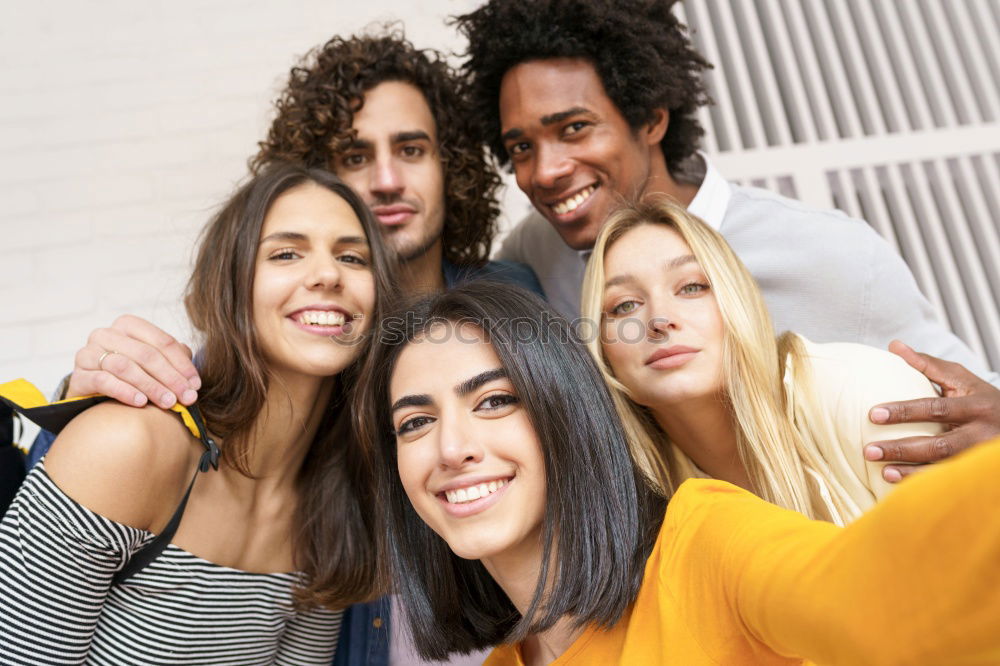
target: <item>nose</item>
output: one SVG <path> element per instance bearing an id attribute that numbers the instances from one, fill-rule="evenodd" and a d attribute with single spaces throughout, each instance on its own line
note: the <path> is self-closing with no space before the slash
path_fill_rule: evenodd
<path id="1" fill-rule="evenodd" d="M 464 425 L 464 421 L 457 415 L 448 415 L 447 410 L 443 410 L 439 417 L 439 447 L 440 463 L 443 468 L 459 468 L 470 463 L 481 462 L 483 458 L 483 452 L 481 447 L 475 443 L 475 439 Z"/>
<path id="2" fill-rule="evenodd" d="M 536 149 L 536 156 L 532 173 L 532 181 L 535 187 L 546 189 L 555 189 L 562 185 L 562 181 L 572 174 L 574 168 L 573 161 L 562 146 L 541 144 Z"/>
<path id="3" fill-rule="evenodd" d="M 397 165 L 394 160 L 388 157 L 384 157 L 375 159 L 375 165 L 371 172 L 371 181 L 369 185 L 370 189 L 373 193 L 385 195 L 397 195 L 401 194 L 404 188 L 404 182 Z"/>
<path id="4" fill-rule="evenodd" d="M 315 256 L 310 263 L 305 279 L 307 288 L 314 290 L 338 290 L 341 286 L 341 266 L 332 255 Z"/>
<path id="5" fill-rule="evenodd" d="M 668 337 L 670 333 L 678 328 L 677 317 L 663 304 L 653 300 L 650 304 L 649 314 L 650 318 L 646 325 L 651 338 L 659 338 Z"/>

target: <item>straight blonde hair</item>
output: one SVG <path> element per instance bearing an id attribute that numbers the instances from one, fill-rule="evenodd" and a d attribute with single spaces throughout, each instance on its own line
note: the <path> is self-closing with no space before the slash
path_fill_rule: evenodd
<path id="1" fill-rule="evenodd" d="M 597 240 L 585 274 L 581 308 L 583 316 L 602 330 L 606 252 L 630 230 L 645 224 L 662 224 L 680 234 L 703 269 L 716 299 L 724 326 L 723 354 L 723 387 L 733 421 L 739 457 L 751 481 L 753 491 L 763 499 L 808 516 L 842 524 L 861 514 L 843 482 L 824 460 L 817 443 L 836 435 L 820 424 L 829 420 L 815 418 L 817 407 L 801 340 L 788 332 L 776 340 L 768 311 L 756 282 L 720 234 L 665 195 L 653 195 L 639 202 L 624 205 L 610 216 Z M 670 439 L 647 408 L 635 403 L 628 389 L 616 378 L 603 352 L 601 335 L 588 337 L 587 345 L 608 383 L 638 467 L 664 494 L 670 495 L 682 480 L 698 475 L 696 466 Z M 794 384 L 794 404 L 784 388 L 787 364 L 789 380 Z"/>

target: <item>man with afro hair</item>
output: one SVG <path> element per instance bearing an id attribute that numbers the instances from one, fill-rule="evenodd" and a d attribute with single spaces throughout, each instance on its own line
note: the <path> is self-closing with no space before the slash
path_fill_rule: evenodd
<path id="1" fill-rule="evenodd" d="M 476 10 L 453 19 L 470 44 L 463 70 L 469 79 L 471 103 L 478 133 L 501 165 L 508 165 L 536 210 L 513 229 L 498 256 L 532 265 L 551 303 L 569 317 L 578 315 L 584 265 L 609 212 L 622 201 L 653 193 L 667 193 L 722 234 L 758 280 L 778 331 L 794 330 L 817 342 L 848 341 L 884 348 L 895 338 L 954 363 L 910 352 L 904 357 L 945 389 L 944 398 L 888 404 L 871 411 L 876 423 L 945 421 L 956 427 L 942 437 L 882 442 L 865 450 L 869 460 L 930 462 L 1000 433 L 1000 391 L 975 375 L 1000 385 L 1000 378 L 938 320 L 902 259 L 864 222 L 831 210 L 820 210 L 767 191 L 728 183 L 696 149 L 703 132 L 695 112 L 709 100 L 700 75 L 710 64 L 691 46 L 685 26 L 672 14 L 674 0 L 490 0 Z M 886 480 L 897 481 L 914 468 L 905 464 L 885 467 Z"/>

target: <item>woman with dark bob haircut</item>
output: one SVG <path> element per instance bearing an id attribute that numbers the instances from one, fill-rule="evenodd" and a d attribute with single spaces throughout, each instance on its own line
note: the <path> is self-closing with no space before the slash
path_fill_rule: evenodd
<path id="1" fill-rule="evenodd" d="M 387 519 L 383 530 L 388 562 L 421 655 L 431 659 L 499 643 L 486 664 L 793 664 L 807 658 L 819 663 L 937 664 L 996 663 L 1000 656 L 1000 595 L 993 593 L 1000 581 L 1000 483 L 1000 441 L 989 443 L 910 480 L 850 527 L 840 528 L 773 505 L 736 486 L 712 478 L 686 480 L 668 503 L 645 484 L 631 461 L 609 393 L 592 359 L 574 338 L 568 323 L 527 292 L 478 282 L 423 300 L 387 319 L 359 380 L 355 419 L 374 466 Z"/>
<path id="2" fill-rule="evenodd" d="M 204 230 L 185 301 L 189 318 L 201 337 L 200 372 L 203 382 L 197 409 L 133 408 L 107 401 L 85 410 L 64 427 L 47 457 L 32 470 L 0 525 L 0 615 L 0 662 L 6 664 L 93 663 L 331 664 L 343 607 L 382 593 L 369 508 L 373 502 L 344 406 L 356 365 L 394 287 L 394 261 L 384 248 L 377 224 L 359 197 L 330 172 L 275 163 L 237 191 Z"/>

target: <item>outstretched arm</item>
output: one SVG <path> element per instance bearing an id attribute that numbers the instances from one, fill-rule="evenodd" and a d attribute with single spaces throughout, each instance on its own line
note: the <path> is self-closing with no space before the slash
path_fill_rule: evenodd
<path id="1" fill-rule="evenodd" d="M 704 481 L 693 487 L 701 496 L 683 500 L 690 506 L 704 505 L 679 518 L 696 521 L 689 547 L 693 579 L 714 580 L 751 640 L 759 641 L 782 655 L 803 657 L 825 664 L 974 664 L 1000 662 L 1000 503 L 1000 439 L 980 447 L 911 480 L 847 528 L 839 528 L 772 506 L 735 487 Z"/>
<path id="2" fill-rule="evenodd" d="M 868 414 L 873 423 L 886 425 L 903 423 L 934 422 L 950 425 L 950 430 L 941 434 L 872 442 L 865 448 L 865 458 L 870 461 L 917 463 L 937 462 L 993 437 L 1000 436 L 1000 389 L 980 379 L 961 365 L 917 352 L 896 339 L 888 348 L 941 388 L 941 397 L 886 403 L 874 406 Z M 882 469 L 886 481 L 896 482 L 921 467 L 912 465 L 890 465 Z"/>

